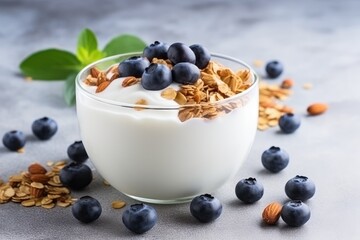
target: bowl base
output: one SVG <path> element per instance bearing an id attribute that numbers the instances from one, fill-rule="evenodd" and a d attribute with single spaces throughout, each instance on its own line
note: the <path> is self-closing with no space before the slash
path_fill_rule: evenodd
<path id="1" fill-rule="evenodd" d="M 187 197 L 174 199 L 166 200 L 157 199 L 145 198 L 135 196 L 124 193 L 122 193 L 129 197 L 139 201 L 142 202 L 157 204 L 177 204 L 190 202 L 195 196 L 191 196 Z"/>

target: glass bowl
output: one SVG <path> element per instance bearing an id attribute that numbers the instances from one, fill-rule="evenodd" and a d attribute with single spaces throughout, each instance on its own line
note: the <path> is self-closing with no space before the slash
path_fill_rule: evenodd
<path id="1" fill-rule="evenodd" d="M 179 112 L 184 110 L 205 107 L 200 104 L 193 104 L 187 107 L 176 105 L 163 106 L 143 105 L 141 112 L 138 105 L 126 102 L 120 102 L 103 98 L 89 91 L 83 82 L 93 66 L 103 70 L 132 56 L 141 55 L 141 53 L 128 53 L 105 58 L 91 64 L 84 68 L 78 75 L 76 79 L 76 104 L 78 121 L 82 140 L 90 159 L 101 176 L 119 191 L 139 201 L 164 204 L 185 202 L 200 194 L 213 192 L 235 175 L 247 157 L 253 143 L 257 127 L 258 113 L 258 78 L 255 72 L 245 63 L 234 58 L 217 54 L 212 54 L 212 60 L 220 63 L 234 70 L 243 69 L 249 69 L 253 83 L 246 91 L 210 105 L 223 113 L 214 119 L 192 118 L 183 122 L 178 119 Z"/>

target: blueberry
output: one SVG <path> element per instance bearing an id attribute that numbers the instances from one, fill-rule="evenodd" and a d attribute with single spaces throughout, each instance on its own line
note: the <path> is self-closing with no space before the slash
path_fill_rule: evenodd
<path id="1" fill-rule="evenodd" d="M 262 163 L 265 168 L 271 172 L 275 173 L 279 172 L 285 168 L 286 168 L 289 162 L 289 156 L 287 152 L 283 150 L 278 147 L 273 146 L 268 149 L 264 151 L 261 157 Z"/>
<path id="2" fill-rule="evenodd" d="M 68 147 L 67 152 L 68 155 L 71 160 L 81 163 L 86 161 L 88 158 L 88 156 L 82 141 L 76 141 Z"/>
<path id="3" fill-rule="evenodd" d="M 138 56 L 134 56 L 122 61 L 119 65 L 119 72 L 121 77 L 134 76 L 132 77 L 140 78 L 142 75 L 144 71 L 150 64 L 149 60 L 147 58 Z"/>
<path id="4" fill-rule="evenodd" d="M 74 190 L 79 190 L 84 188 L 90 184 L 92 180 L 92 172 L 90 168 L 86 165 L 81 163 L 73 162 L 71 162 L 63 168 L 61 169 L 60 174 L 60 179 L 61 181 L 64 185 L 69 187 Z"/>
<path id="5" fill-rule="evenodd" d="M 235 192 L 238 199 L 246 203 L 253 203 L 261 199 L 264 193 L 264 190 L 263 185 L 254 178 L 250 177 L 250 178 L 240 180 L 237 184 L 235 188 Z"/>
<path id="6" fill-rule="evenodd" d="M 266 68 L 265 69 L 269 78 L 276 78 L 281 75 L 281 74 L 283 71 L 283 66 L 280 62 L 275 60 L 276 61 L 271 61 L 266 64 Z"/>
<path id="7" fill-rule="evenodd" d="M 173 81 L 178 83 L 185 84 L 194 84 L 200 77 L 200 72 L 199 68 L 195 65 L 191 63 L 186 62 L 182 62 L 175 65 L 172 70 L 172 77 Z"/>
<path id="8" fill-rule="evenodd" d="M 157 221 L 157 214 L 156 210 L 152 207 L 148 205 L 142 203 L 140 204 L 134 204 L 130 206 L 130 207 L 126 209 L 122 216 L 122 220 L 125 226 L 131 231 L 135 233 L 140 234 L 144 233 L 150 230 L 150 229 L 154 227 Z"/>
<path id="9" fill-rule="evenodd" d="M 151 62 L 153 58 L 163 59 L 167 59 L 167 51 L 169 47 L 168 44 L 162 42 L 156 41 L 155 42 L 144 48 L 143 55 L 145 57 Z"/>
<path id="10" fill-rule="evenodd" d="M 292 133 L 296 131 L 300 126 L 301 125 L 301 121 L 299 116 L 292 113 L 289 113 L 282 115 L 279 120 L 279 123 L 278 123 L 281 130 L 285 133 Z"/>
<path id="11" fill-rule="evenodd" d="M 189 62 L 195 64 L 196 60 L 196 57 L 194 52 L 186 45 L 182 43 L 173 43 L 169 48 L 167 54 L 168 59 L 169 59 L 174 65 L 181 62 Z"/>
<path id="12" fill-rule="evenodd" d="M 146 68 L 141 78 L 141 84 L 145 90 L 160 90 L 165 88 L 171 84 L 172 82 L 172 74 L 170 68 L 163 64 L 157 64 L 153 63 L 148 67 Z"/>
<path id="13" fill-rule="evenodd" d="M 210 53 L 206 48 L 201 45 L 197 44 L 194 44 L 190 46 L 190 48 L 194 53 L 196 57 L 196 61 L 195 64 L 199 69 L 204 69 L 208 64 L 211 58 L 211 54 Z"/>
<path id="14" fill-rule="evenodd" d="M 216 219 L 221 215 L 222 211 L 222 205 L 220 201 L 216 198 L 209 194 L 204 194 L 194 198 L 191 202 L 190 207 L 190 211 L 192 215 L 193 216 L 198 220 L 201 222 L 205 223 L 210 222 Z"/>
<path id="15" fill-rule="evenodd" d="M 32 130 L 34 135 L 41 140 L 47 140 L 51 138 L 57 131 L 58 127 L 56 121 L 52 119 L 47 117 L 43 117 L 34 121 L 32 125 Z"/>
<path id="16" fill-rule="evenodd" d="M 23 132 L 15 130 L 8 132 L 4 135 L 2 140 L 5 147 L 12 151 L 16 151 L 24 147 L 26 143 L 26 138 Z"/>
<path id="17" fill-rule="evenodd" d="M 288 181 L 285 186 L 285 190 L 286 194 L 290 199 L 294 200 L 298 200 L 305 201 L 309 199 L 314 196 L 316 187 L 313 181 L 306 177 L 298 175 Z"/>
<path id="18" fill-rule="evenodd" d="M 310 209 L 306 204 L 299 200 L 293 200 L 284 204 L 281 211 L 281 217 L 286 224 L 293 227 L 298 227 L 304 225 L 310 218 L 311 214 Z"/>
<path id="19" fill-rule="evenodd" d="M 94 221 L 100 217 L 102 210 L 102 208 L 99 202 L 99 201 L 92 197 L 88 196 L 83 196 L 74 203 L 72 207 L 72 213 L 75 218 L 84 223 L 89 223 Z"/>

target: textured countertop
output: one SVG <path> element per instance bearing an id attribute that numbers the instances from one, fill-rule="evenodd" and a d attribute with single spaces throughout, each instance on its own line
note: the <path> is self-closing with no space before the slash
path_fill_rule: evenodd
<path id="1" fill-rule="evenodd" d="M 111 201 L 122 198 L 128 205 L 134 202 L 114 189 L 103 185 L 101 177 L 97 175 L 92 184 L 84 191 L 74 192 L 74 196 L 90 195 L 98 199 L 103 207 L 102 216 L 92 224 L 81 224 L 71 216 L 70 208 L 25 208 L 13 203 L 0 205 L 0 239 L 211 239 L 358 239 L 360 220 L 359 148 L 360 118 L 359 106 L 360 72 L 360 34 L 359 1 L 284 1 L 249 0 L 199 1 L 104 1 L 54 1 L 32 1 L 0 0 L 0 91 L 0 136 L 12 129 L 23 130 L 29 137 L 25 153 L 21 154 L 10 152 L 0 145 L 0 176 L 4 181 L 11 175 L 25 169 L 29 163 L 36 161 L 43 162 L 65 159 L 67 146 L 80 137 L 75 108 L 68 108 L 62 98 L 63 82 L 26 81 L 19 74 L 18 64 L 28 54 L 44 48 L 59 47 L 74 51 L 77 34 L 85 27 L 91 28 L 98 36 L 101 47 L 112 37 L 121 33 L 130 33 L 138 35 L 149 43 L 155 40 L 170 42 L 201 43 L 213 51 L 239 58 L 251 64 L 256 58 L 265 61 L 279 59 L 285 66 L 284 74 L 273 83 L 278 83 L 287 76 L 295 80 L 294 93 L 285 103 L 295 108 L 302 118 L 301 128 L 295 133 L 290 135 L 280 134 L 277 127 L 264 132 L 258 132 L 250 154 L 237 176 L 213 194 L 223 202 L 223 213 L 218 220 L 210 224 L 200 224 L 190 216 L 188 204 L 162 206 L 154 205 L 158 212 L 159 220 L 156 226 L 146 234 L 138 236 L 128 231 L 121 222 L 122 210 L 112 210 Z M 313 199 L 307 201 L 313 213 L 308 223 L 299 228 L 289 228 L 282 222 L 272 228 L 261 223 L 261 214 L 264 207 L 272 201 L 285 201 L 284 185 L 286 181 L 298 174 L 307 176 L 315 182 L 317 191 Z M 234 187 L 239 179 L 253 176 L 264 184 L 265 194 L 260 201 L 252 205 L 241 204 L 235 197 Z M 262 167 L 260 157 L 263 151 L 273 145 L 283 147 L 290 155 L 290 164 L 285 170 L 277 174 L 269 174 Z M 31 122 L 43 116 L 55 118 L 59 125 L 59 132 L 49 141 L 41 142 L 31 136 Z M 306 117 L 306 107 L 312 102 L 324 102 L 330 104 L 327 114 L 315 117 Z M 314 87 L 308 91 L 303 88 L 304 83 L 311 83 Z M 257 70 L 261 76 L 264 72 L 262 68 Z"/>

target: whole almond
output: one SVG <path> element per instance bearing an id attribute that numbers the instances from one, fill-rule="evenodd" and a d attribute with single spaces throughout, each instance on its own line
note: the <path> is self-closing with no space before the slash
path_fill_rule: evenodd
<path id="1" fill-rule="evenodd" d="M 109 81 L 105 81 L 103 82 L 99 85 L 98 86 L 96 90 L 96 93 L 102 92 L 103 91 L 108 87 L 111 82 Z"/>
<path id="2" fill-rule="evenodd" d="M 281 84 L 281 88 L 286 89 L 288 89 L 293 88 L 291 87 L 295 84 L 294 83 L 292 79 L 284 79 Z"/>
<path id="3" fill-rule="evenodd" d="M 307 111 L 309 114 L 310 115 L 318 115 L 323 113 L 328 109 L 328 105 L 323 103 L 315 103 L 310 105 L 309 105 L 307 109 Z"/>
<path id="4" fill-rule="evenodd" d="M 39 182 L 43 184 L 47 183 L 50 179 L 50 177 L 44 174 L 33 174 L 30 176 L 30 180 L 34 182 Z"/>
<path id="5" fill-rule="evenodd" d="M 100 72 L 100 70 L 98 68 L 94 67 L 90 69 L 90 73 L 93 78 L 97 78 L 99 76 Z"/>
<path id="6" fill-rule="evenodd" d="M 31 174 L 45 174 L 47 171 L 43 166 L 38 163 L 35 163 L 31 164 L 28 168 L 28 172 Z"/>
<path id="7" fill-rule="evenodd" d="M 264 222 L 270 225 L 275 225 L 278 220 L 280 216 L 282 208 L 282 206 L 280 203 L 274 202 L 270 204 L 264 209 L 264 210 L 262 214 L 262 218 Z"/>

